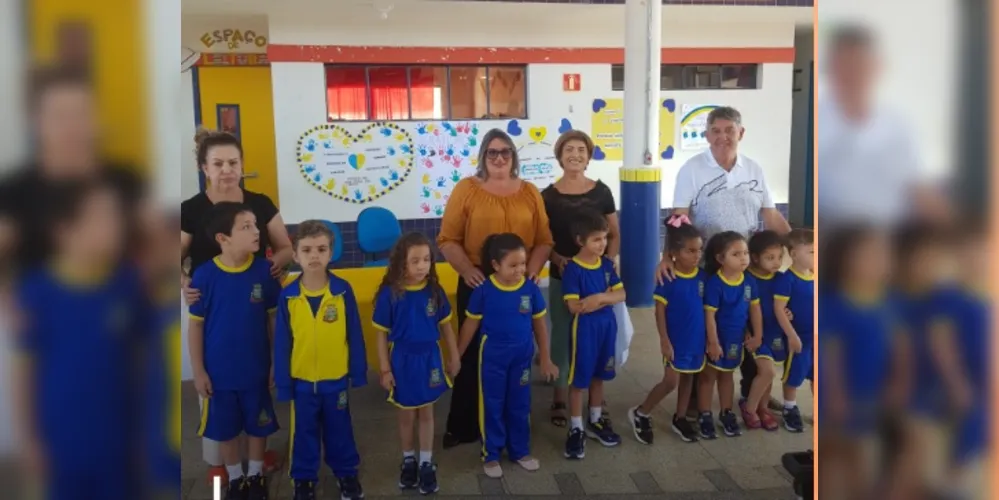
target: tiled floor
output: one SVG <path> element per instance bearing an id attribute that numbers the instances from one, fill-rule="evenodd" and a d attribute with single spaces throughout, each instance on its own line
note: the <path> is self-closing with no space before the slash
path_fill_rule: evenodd
<path id="1" fill-rule="evenodd" d="M 794 499 L 789 476 L 780 466 L 781 454 L 812 448 L 812 427 L 802 433 L 748 431 L 741 437 L 685 444 L 670 431 L 668 423 L 676 397 L 670 395 L 655 412 L 656 443 L 652 446 L 638 444 L 624 419 L 627 408 L 639 403 L 662 376 L 661 357 L 651 309 L 636 309 L 631 312 L 636 331 L 628 363 L 615 380 L 606 384 L 610 411 L 625 442 L 617 448 L 603 448 L 591 441 L 584 461 L 570 462 L 561 457 L 565 433 L 549 424 L 547 414 L 551 390 L 536 384 L 534 394 L 533 453 L 542 461 L 541 471 L 529 473 L 507 463 L 503 480 L 487 479 L 482 473 L 476 445 L 467 445 L 435 453 L 441 487 L 439 496 L 480 499 L 572 498 L 659 499 Z M 394 498 L 402 496 L 396 487 L 400 454 L 394 408 L 384 401 L 384 396 L 372 373 L 370 385 L 352 393 L 353 422 L 362 462 L 361 477 L 368 498 Z M 196 394 L 188 383 L 183 393 L 183 499 L 208 500 L 212 495 L 204 479 L 205 466 L 201 459 L 200 441 L 195 434 L 199 414 Z M 272 447 L 287 450 L 289 409 L 281 404 L 277 411 L 284 428 L 272 440 Z M 283 471 L 271 479 L 273 499 L 290 500 L 290 484 Z M 338 498 L 335 479 L 324 468 L 321 498 Z M 447 406 L 446 399 L 436 406 L 438 436 L 442 432 Z M 799 397 L 803 412 L 810 416 L 812 407 L 807 391 Z"/>

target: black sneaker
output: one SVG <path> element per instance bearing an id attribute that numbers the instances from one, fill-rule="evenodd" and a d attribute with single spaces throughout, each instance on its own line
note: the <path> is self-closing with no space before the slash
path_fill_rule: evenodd
<path id="1" fill-rule="evenodd" d="M 244 477 L 230 480 L 225 499 L 228 500 L 248 500 L 247 494 L 248 492 L 247 483 Z"/>
<path id="2" fill-rule="evenodd" d="M 621 441 L 620 436 L 614 432 L 611 423 L 608 419 L 602 418 L 596 422 L 591 422 L 586 425 L 586 433 L 587 436 L 596 440 L 606 447 L 610 447 L 617 446 Z"/>
<path id="3" fill-rule="evenodd" d="M 672 421 L 672 428 L 673 432 L 680 436 L 683 441 L 688 442 L 695 442 L 698 440 L 697 433 L 691 423 L 687 419 L 674 414 Z"/>
<path id="4" fill-rule="evenodd" d="M 435 493 L 439 490 L 439 486 L 436 475 L 437 465 L 429 462 L 425 462 L 420 465 L 419 472 L 419 492 L 423 495 L 427 495 Z"/>
<path id="5" fill-rule="evenodd" d="M 740 436 L 742 434 L 741 429 L 737 421 L 737 417 L 733 411 L 729 409 L 730 410 L 723 410 L 720 414 L 719 419 L 722 425 L 723 431 L 727 436 L 732 437 Z"/>
<path id="6" fill-rule="evenodd" d="M 341 500 L 360 500 L 364 498 L 364 494 L 360 483 L 357 476 L 347 476 L 338 479 L 340 491 L 340 496 Z"/>
<path id="7" fill-rule="evenodd" d="M 710 412 L 705 412 L 700 414 L 698 418 L 699 426 L 699 433 L 702 439 L 712 440 L 717 438 L 716 429 L 716 425 L 713 416 Z"/>
<path id="8" fill-rule="evenodd" d="M 295 481 L 294 484 L 295 491 L 293 500 L 316 500 L 315 483 L 308 481 Z"/>
<path id="9" fill-rule="evenodd" d="M 784 408 L 782 413 L 784 425 L 785 428 L 790 431 L 796 433 L 802 433 L 804 425 L 800 411 L 800 409 L 796 406 L 789 408 Z"/>
<path id="10" fill-rule="evenodd" d="M 566 443 L 564 457 L 571 459 L 583 459 L 585 456 L 585 436 L 582 429 L 574 428 L 570 430 Z"/>
<path id="11" fill-rule="evenodd" d="M 247 500 L 268 500 L 269 496 L 269 492 L 266 480 L 267 479 L 260 474 L 255 475 L 247 478 L 245 481 L 247 485 Z"/>
<path id="12" fill-rule="evenodd" d="M 417 487 L 418 481 L 419 466 L 418 468 L 416 457 L 412 456 L 408 456 L 404 458 L 400 468 L 401 470 L 399 482 L 399 487 L 402 489 L 412 489 Z"/>
<path id="13" fill-rule="evenodd" d="M 644 444 L 651 445 L 654 439 L 652 424 L 650 416 L 643 416 L 638 413 L 638 407 L 633 407 L 628 410 L 628 417 L 632 427 L 635 436 L 638 441 Z"/>

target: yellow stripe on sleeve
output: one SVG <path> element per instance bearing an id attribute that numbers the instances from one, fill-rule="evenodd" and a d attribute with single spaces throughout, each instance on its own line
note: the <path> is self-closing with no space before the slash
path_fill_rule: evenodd
<path id="1" fill-rule="evenodd" d="M 776 295 L 775 293 L 774 298 L 777 300 L 785 301 L 789 301 L 789 297 L 788 296 L 780 295 Z"/>
<path id="2" fill-rule="evenodd" d="M 475 319 L 475 320 L 479 320 L 483 319 L 481 314 L 476 314 L 466 311 L 466 318 Z"/>
<path id="3" fill-rule="evenodd" d="M 618 290 L 623 288 L 623 283 L 618 283 L 612 286 L 611 285 L 611 290 L 614 291 Z"/>
<path id="4" fill-rule="evenodd" d="M 666 298 L 659 295 L 654 294 L 653 297 L 655 301 L 660 303 L 664 305 L 664 306 L 668 304 L 668 302 Z"/>
<path id="5" fill-rule="evenodd" d="M 537 319 L 544 317 L 547 313 L 547 309 L 545 309 L 533 315 L 532 314 L 532 318 Z"/>
<path id="6" fill-rule="evenodd" d="M 579 300 L 580 296 L 577 294 L 567 294 L 563 295 L 563 300 Z"/>
<path id="7" fill-rule="evenodd" d="M 379 323 L 372 321 L 372 326 L 376 329 L 385 332 L 390 332 L 389 328 L 379 324 Z"/>
<path id="8" fill-rule="evenodd" d="M 446 323 L 450 322 L 453 316 L 453 313 L 449 313 L 445 318 L 441 319 L 438 323 L 440 325 L 446 324 Z"/>
<path id="9" fill-rule="evenodd" d="M 712 306 L 708 305 L 704 305 L 704 309 L 708 311 L 717 311 L 717 307 Z"/>
<path id="10" fill-rule="evenodd" d="M 754 299 L 749 303 L 754 304 L 758 304 L 760 303 L 760 299 Z"/>
<path id="11" fill-rule="evenodd" d="M 189 317 L 192 319 L 200 321 L 204 321 L 204 317 L 198 316 L 197 315 L 189 314 Z"/>

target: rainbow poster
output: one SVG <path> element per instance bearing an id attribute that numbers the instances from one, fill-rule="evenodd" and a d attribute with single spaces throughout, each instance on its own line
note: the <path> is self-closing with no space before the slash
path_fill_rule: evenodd
<path id="1" fill-rule="evenodd" d="M 714 109 L 718 107 L 717 105 L 694 105 L 684 104 L 682 108 L 682 117 L 680 123 L 680 149 L 685 150 L 700 150 L 709 146 L 706 138 L 707 118 L 709 113 Z"/>

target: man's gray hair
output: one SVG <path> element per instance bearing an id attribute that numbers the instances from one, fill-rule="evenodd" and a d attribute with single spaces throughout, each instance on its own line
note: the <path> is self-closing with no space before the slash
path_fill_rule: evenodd
<path id="1" fill-rule="evenodd" d="M 487 160 L 487 154 L 490 143 L 496 139 L 501 139 L 511 151 L 511 169 L 510 176 L 514 178 L 519 177 L 519 171 L 520 167 L 517 149 L 511 137 L 505 132 L 499 129 L 494 128 L 486 133 L 483 137 L 478 155 L 478 162 L 476 169 L 475 176 L 483 180 L 488 179 Z"/>
<path id="2" fill-rule="evenodd" d="M 732 122 L 741 127 L 741 113 L 733 107 L 722 106 L 714 109 L 708 114 L 707 121 L 707 126 L 709 127 L 714 124 L 714 122 L 720 119 L 723 120 L 727 120 Z"/>

